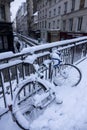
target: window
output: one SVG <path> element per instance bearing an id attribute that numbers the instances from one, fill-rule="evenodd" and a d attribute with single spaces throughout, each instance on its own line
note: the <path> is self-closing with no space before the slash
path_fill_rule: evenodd
<path id="1" fill-rule="evenodd" d="M 73 18 L 69 19 L 69 31 L 72 31 L 73 27 Z"/>
<path id="2" fill-rule="evenodd" d="M 44 17 L 44 9 L 43 11 L 43 19 Z"/>
<path id="3" fill-rule="evenodd" d="M 58 0 L 53 0 L 53 4 L 55 5 L 57 1 Z"/>
<path id="4" fill-rule="evenodd" d="M 53 29 L 55 29 L 55 21 L 53 21 Z"/>
<path id="5" fill-rule="evenodd" d="M 61 7 L 59 5 L 58 10 L 58 15 L 60 15 L 61 11 Z"/>
<path id="6" fill-rule="evenodd" d="M 83 18 L 84 17 L 79 17 L 78 20 L 78 26 L 77 30 L 80 31 L 81 31 L 82 24 Z"/>
<path id="7" fill-rule="evenodd" d="M 72 12 L 75 8 L 75 0 L 72 0 L 72 5 L 71 10 Z"/>
<path id="8" fill-rule="evenodd" d="M 52 0 L 49 0 L 49 6 L 52 6 Z"/>
<path id="9" fill-rule="evenodd" d="M 39 13 L 39 18 L 41 18 L 41 10 Z"/>
<path id="10" fill-rule="evenodd" d="M 48 2 L 47 0 L 45 2 L 45 6 L 47 6 Z"/>
<path id="11" fill-rule="evenodd" d="M 47 9 L 45 9 L 45 17 L 47 17 Z"/>
<path id="12" fill-rule="evenodd" d="M 40 23 L 40 30 L 41 28 L 41 21 Z"/>
<path id="13" fill-rule="evenodd" d="M 85 0 L 80 0 L 80 9 L 84 8 Z"/>
<path id="14" fill-rule="evenodd" d="M 38 20 L 40 17 L 40 12 L 38 12 Z"/>
<path id="15" fill-rule="evenodd" d="M 8 50 L 8 43 L 7 36 L 0 36 L 0 50 Z"/>
<path id="16" fill-rule="evenodd" d="M 47 21 L 45 19 L 45 29 L 47 26 Z"/>
<path id="17" fill-rule="evenodd" d="M 8 43 L 7 36 L 3 36 L 4 48 L 7 49 L 8 49 Z"/>
<path id="18" fill-rule="evenodd" d="M 0 5 L 0 18 L 1 20 L 5 20 L 5 6 L 4 5 Z"/>
<path id="19" fill-rule="evenodd" d="M 40 22 L 38 22 L 38 27 L 40 30 Z"/>
<path id="20" fill-rule="evenodd" d="M 65 31 L 66 27 L 66 20 L 63 20 L 63 31 Z"/>
<path id="21" fill-rule="evenodd" d="M 57 23 L 57 28 L 59 28 L 59 26 L 60 20 L 58 18 Z"/>
<path id="22" fill-rule="evenodd" d="M 54 5 L 56 2 L 56 0 L 54 0 Z"/>
<path id="23" fill-rule="evenodd" d="M 42 28 L 44 28 L 44 21 L 42 21 Z"/>
<path id="24" fill-rule="evenodd" d="M 1 35 L 0 37 L 0 50 L 4 49 L 3 48 L 3 43 Z"/>
<path id="25" fill-rule="evenodd" d="M 68 13 L 67 12 L 67 2 L 65 2 L 64 5 L 64 14 Z"/>
<path id="26" fill-rule="evenodd" d="M 56 14 L 56 9 L 54 9 L 54 17 Z"/>
<path id="27" fill-rule="evenodd" d="M 51 17 L 51 11 L 49 11 L 49 17 Z"/>
<path id="28" fill-rule="evenodd" d="M 51 27 L 51 23 L 49 23 L 49 30 Z"/>
<path id="29" fill-rule="evenodd" d="M 43 8 L 44 6 L 44 0 L 43 2 Z"/>

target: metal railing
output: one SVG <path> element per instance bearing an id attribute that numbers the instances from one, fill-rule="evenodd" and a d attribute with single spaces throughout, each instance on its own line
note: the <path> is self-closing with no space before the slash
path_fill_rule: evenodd
<path id="1" fill-rule="evenodd" d="M 14 54 L 10 53 L 11 52 L 7 53 L 11 55 L 4 55 L 4 57 L 0 55 L 0 102 L 3 102 L 2 105 L 3 103 L 2 107 L 7 109 L 8 105 L 8 101 L 9 99 L 11 100 L 13 99 L 13 95 L 16 87 L 17 87 L 17 84 L 23 80 L 32 73 L 34 73 L 34 69 L 32 65 L 33 64 L 25 65 L 24 66 L 23 60 L 26 56 L 31 55 L 33 54 L 37 56 L 37 60 L 38 64 L 40 64 L 45 60 L 49 58 L 49 55 L 53 48 L 57 48 L 63 53 L 62 58 L 65 62 L 69 63 L 73 63 L 72 64 L 78 61 L 79 63 L 82 59 L 86 58 L 87 50 L 87 37 L 81 37 L 83 38 L 78 38 L 74 39 L 61 41 L 47 44 L 40 45 L 32 47 L 29 47 L 21 51 L 21 53 Z M 46 75 L 50 75 L 50 71 L 44 76 L 46 76 L 45 78 L 49 77 Z M 25 95 L 26 97 L 26 94 Z"/>
<path id="2" fill-rule="evenodd" d="M 39 45 L 38 41 L 34 39 L 29 37 L 30 36 L 25 36 L 21 34 L 17 33 L 18 38 L 22 41 L 24 41 L 27 45 L 32 46 Z"/>

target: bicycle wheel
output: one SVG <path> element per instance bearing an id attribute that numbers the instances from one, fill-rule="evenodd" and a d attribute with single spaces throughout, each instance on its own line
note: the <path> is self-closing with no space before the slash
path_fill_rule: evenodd
<path id="1" fill-rule="evenodd" d="M 53 76 L 54 74 L 53 78 L 54 76 L 53 81 L 55 85 L 63 86 L 61 85 L 68 86 L 73 86 L 71 87 L 76 86 L 77 86 L 81 80 L 82 76 L 81 71 L 79 70 L 80 69 L 75 66 L 71 64 L 62 64 L 58 66 L 53 69 Z"/>
<path id="2" fill-rule="evenodd" d="M 48 89 L 43 83 L 41 79 L 37 80 L 39 79 L 34 80 L 36 79 L 31 79 L 29 80 L 30 79 L 26 80 L 20 84 L 20 87 L 18 91 L 17 89 L 17 91 L 14 98 L 12 109 L 12 113 L 13 117 L 18 125 L 23 129 L 28 130 L 29 130 L 30 125 L 32 121 L 38 117 L 43 111 L 43 108 L 46 107 L 44 106 L 49 104 L 45 104 L 47 101 L 51 99 L 52 101 L 52 97 L 49 95 L 49 91 Z"/>

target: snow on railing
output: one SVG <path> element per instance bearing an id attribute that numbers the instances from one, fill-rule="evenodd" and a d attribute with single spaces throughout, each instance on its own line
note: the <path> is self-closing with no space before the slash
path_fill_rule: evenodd
<path id="1" fill-rule="evenodd" d="M 16 85 L 19 83 L 32 73 L 34 73 L 34 69 L 32 65 L 33 64 L 24 64 L 23 60 L 24 60 L 25 57 L 30 56 L 34 57 L 37 61 L 38 64 L 40 64 L 45 61 L 43 60 L 49 59 L 49 55 L 53 48 L 57 48 L 61 51 L 62 55 L 62 59 L 66 62 L 68 63 L 72 63 L 72 64 L 77 61 L 84 57 L 86 57 L 87 51 L 87 37 L 82 37 L 78 38 L 72 39 L 67 40 L 50 43 L 36 46 L 30 47 L 24 49 L 19 53 L 14 54 L 11 52 L 1 53 L 0 56 L 0 102 L 4 104 L 3 107 L 3 108 L 7 108 L 8 104 L 9 97 L 11 101 L 13 98 L 13 94 L 15 90 L 18 86 Z M 49 77 L 50 75 L 50 67 L 49 69 L 49 73 L 46 73 L 45 78 Z M 24 89 L 24 94 L 26 97 L 26 93 Z M 8 101 L 7 98 L 8 96 L 6 95 L 9 95 Z"/>
<path id="2" fill-rule="evenodd" d="M 38 40 L 35 40 L 35 39 L 28 37 L 30 36 L 25 36 L 21 34 L 16 33 L 18 34 L 16 35 L 20 38 L 18 39 L 25 41 L 28 45 L 33 46 L 38 45 Z"/>

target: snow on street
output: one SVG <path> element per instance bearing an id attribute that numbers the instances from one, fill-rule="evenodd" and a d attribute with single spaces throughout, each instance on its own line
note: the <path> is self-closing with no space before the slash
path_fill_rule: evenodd
<path id="1" fill-rule="evenodd" d="M 36 119 L 31 125 L 31 130 L 87 130 L 87 78 L 86 80 L 87 74 L 87 59 L 85 60 L 79 64 L 78 65 L 82 73 L 82 79 L 79 85 L 75 87 L 71 87 L 67 86 L 56 87 L 57 96 L 63 100 L 63 103 L 61 104 L 60 105 L 55 103 L 55 102 L 46 109 L 43 114 Z M 12 119 L 11 116 L 10 112 L 6 114 L 0 119 L 0 130 L 21 130 Z"/>

